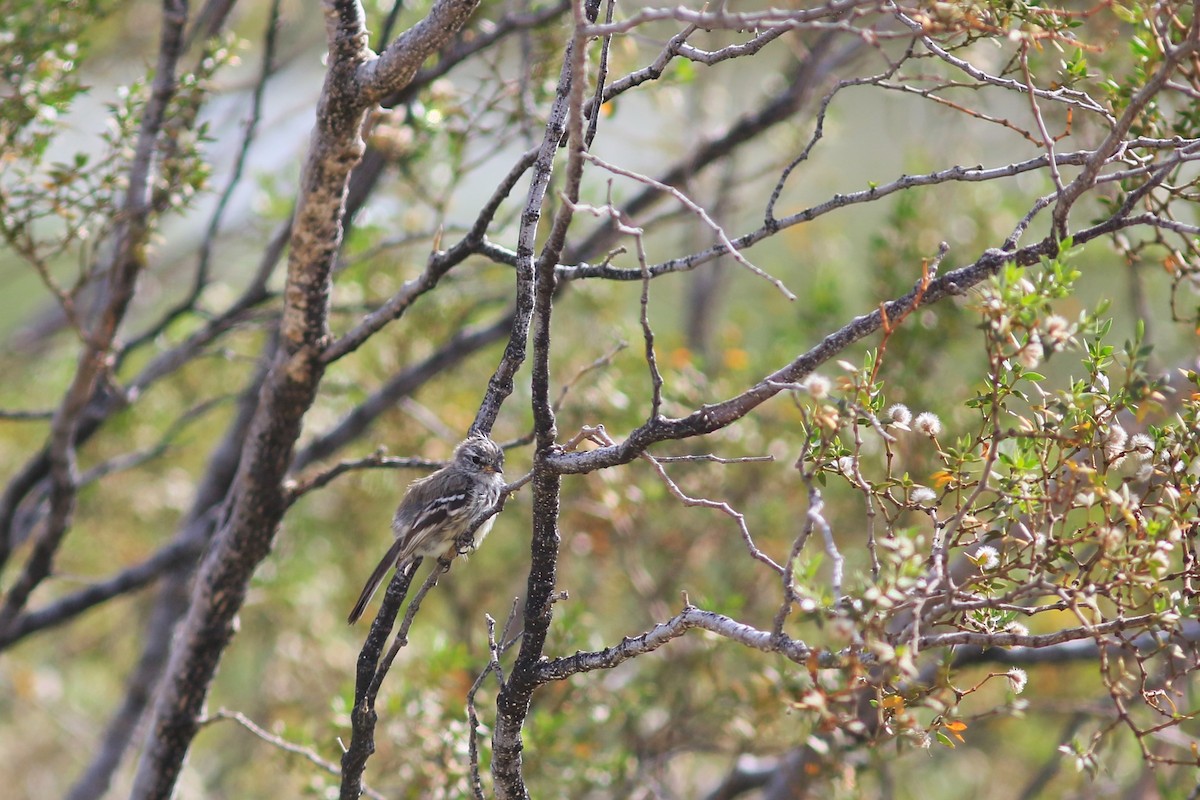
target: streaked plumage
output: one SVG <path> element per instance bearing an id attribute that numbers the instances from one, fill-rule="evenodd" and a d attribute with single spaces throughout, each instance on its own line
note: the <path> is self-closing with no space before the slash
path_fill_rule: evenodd
<path id="1" fill-rule="evenodd" d="M 458 445 L 450 463 L 436 472 L 411 484 L 395 513 L 392 524 L 395 541 L 368 579 L 347 621 L 352 625 L 358 620 L 376 590 L 393 566 L 400 567 L 416 557 L 440 556 L 453 546 L 455 540 L 478 522 L 479 518 L 494 506 L 504 485 L 503 472 L 504 454 L 500 447 L 486 436 L 471 436 Z M 494 515 L 482 523 L 474 534 L 471 548 L 477 547 L 489 531 L 494 521 Z"/>

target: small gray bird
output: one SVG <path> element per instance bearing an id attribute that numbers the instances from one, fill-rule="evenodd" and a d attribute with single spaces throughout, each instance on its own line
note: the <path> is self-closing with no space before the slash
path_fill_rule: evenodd
<path id="1" fill-rule="evenodd" d="M 498 445 L 486 436 L 473 435 L 458 445 L 449 464 L 430 475 L 411 484 L 396 511 L 392 523 L 395 541 L 368 579 L 348 619 L 348 624 L 354 624 L 361 616 L 367 604 L 393 566 L 399 568 L 415 557 L 441 556 L 454 545 L 456 539 L 471 529 L 497 502 L 504 484 L 503 473 L 504 453 Z M 471 549 L 477 547 L 489 531 L 495 519 L 494 514 L 481 524 L 474 533 Z"/>

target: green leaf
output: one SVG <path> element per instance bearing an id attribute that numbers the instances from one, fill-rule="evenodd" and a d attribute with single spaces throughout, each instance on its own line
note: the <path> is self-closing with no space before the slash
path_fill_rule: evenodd
<path id="1" fill-rule="evenodd" d="M 680 83 L 689 84 L 695 80 L 696 74 L 695 64 L 691 60 L 685 59 L 676 59 L 675 64 L 675 70 L 676 76 Z"/>

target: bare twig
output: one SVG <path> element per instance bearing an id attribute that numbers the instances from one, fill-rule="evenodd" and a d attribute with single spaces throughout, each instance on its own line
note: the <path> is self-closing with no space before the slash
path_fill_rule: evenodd
<path id="1" fill-rule="evenodd" d="M 300 477 L 286 486 L 286 502 L 290 505 L 306 494 L 327 485 L 340 476 L 348 472 L 365 469 L 383 468 L 392 469 L 430 469 L 442 466 L 443 462 L 421 458 L 388 456 L 381 450 L 370 456 L 342 461 L 328 468 L 314 474 Z"/>
<path id="2" fill-rule="evenodd" d="M 341 771 L 338 765 L 321 757 L 314 749 L 291 742 L 260 727 L 241 712 L 232 711 L 222 708 L 200 720 L 199 725 L 203 727 L 223 720 L 232 720 L 261 740 L 284 752 L 299 756 L 331 775 L 340 776 Z M 386 800 L 385 795 L 363 784 L 362 793 L 376 800 Z"/>
<path id="3" fill-rule="evenodd" d="M 717 456 L 713 454 L 697 454 L 693 455 L 666 456 L 654 455 L 655 460 L 661 464 L 684 462 L 695 462 L 699 461 L 723 464 L 752 463 L 775 462 L 775 457 L 771 455 L 759 456 L 747 456 L 731 458 Z"/>
<path id="4" fill-rule="evenodd" d="M 763 552 L 755 545 L 744 516 L 725 502 L 689 496 L 671 479 L 657 458 L 644 452 L 641 457 L 649 462 L 672 495 L 686 506 L 708 508 L 717 510 L 734 520 L 752 557 L 779 574 L 783 574 L 783 568 Z"/>
<path id="5" fill-rule="evenodd" d="M 381 686 L 400 650 L 408 644 L 408 634 L 416 615 L 424 598 L 438 582 L 441 576 L 449 571 L 452 557 L 440 557 L 435 566 L 409 603 L 395 636 L 391 647 L 379 662 L 365 695 L 365 703 L 373 709 Z"/>
<path id="6" fill-rule="evenodd" d="M 750 262 L 730 240 L 721 227 L 708 215 L 707 211 L 673 186 L 657 181 L 649 177 L 615 165 L 588 153 L 584 157 L 590 162 L 614 174 L 626 177 L 670 195 L 700 219 L 714 234 L 720 247 L 738 263 L 756 275 L 766 280 L 788 299 L 793 301 L 797 298 L 779 279 L 775 278 Z M 645 278 L 649 277 L 647 268 L 642 267 Z"/>
<path id="7" fill-rule="evenodd" d="M 51 410 L 0 410 L 0 420 L 15 421 L 43 421 L 52 419 L 55 412 Z"/>
<path id="8" fill-rule="evenodd" d="M 496 673 L 498 683 L 502 686 L 504 682 L 503 670 L 499 660 L 500 654 L 495 635 L 495 620 L 489 615 L 485 615 L 488 631 L 488 642 L 490 658 L 488 663 L 476 678 L 467 694 L 466 703 L 469 730 L 468 751 L 469 765 L 472 787 L 476 800 L 483 800 L 484 796 L 480 771 L 478 745 L 479 729 L 480 725 L 475 703 L 476 696 L 488 675 Z M 510 617 L 510 622 L 516 611 L 515 602 Z"/>
<path id="9" fill-rule="evenodd" d="M 805 664 L 812 652 L 803 642 L 756 629 L 725 616 L 688 605 L 675 617 L 636 637 L 626 637 L 620 644 L 599 651 L 578 653 L 544 661 L 539 670 L 539 679 L 544 682 L 565 679 L 575 674 L 600 669 L 610 669 L 631 658 L 653 651 L 694 628 L 706 630 L 754 649 L 778 653 L 796 663 Z"/>

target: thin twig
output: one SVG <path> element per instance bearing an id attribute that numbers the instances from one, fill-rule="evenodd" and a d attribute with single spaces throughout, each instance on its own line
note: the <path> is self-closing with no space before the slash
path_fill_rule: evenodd
<path id="1" fill-rule="evenodd" d="M 337 764 L 321 757 L 314 749 L 288 741 L 263 729 L 241 712 L 231 711 L 223 708 L 199 720 L 201 728 L 222 720 L 231 720 L 237 723 L 263 741 L 285 752 L 300 756 L 326 772 L 335 776 L 341 776 L 341 769 Z M 362 788 L 363 794 L 376 800 L 387 800 L 385 795 L 363 784 Z"/>
<path id="2" fill-rule="evenodd" d="M 52 419 L 54 415 L 54 410 L 6 410 L 0 409 L 0 420 L 13 421 L 43 421 Z"/>
<path id="3" fill-rule="evenodd" d="M 701 507 L 717 510 L 734 520 L 752 557 L 765 564 L 781 576 L 785 570 L 756 546 L 745 519 L 744 515 L 734 509 L 726 502 L 692 497 L 688 495 L 672 480 L 656 457 L 644 452 L 640 456 L 649 463 L 674 497 L 688 507 Z M 586 429 L 588 437 L 600 444 L 610 446 L 615 443 L 604 431 L 602 427 Z"/>
<path id="4" fill-rule="evenodd" d="M 375 674 L 367 690 L 366 699 L 370 706 L 374 707 L 377 696 L 383 682 L 400 650 L 408 644 L 408 633 L 424 598 L 437 583 L 441 576 L 449 571 L 451 564 L 451 558 L 442 556 L 439 560 L 420 588 L 410 601 L 392 645 L 375 670 Z"/>
<path id="5" fill-rule="evenodd" d="M 291 505 L 307 493 L 326 486 L 338 477 L 352 471 L 381 468 L 394 469 L 432 469 L 445 465 L 441 461 L 412 457 L 399 457 L 387 456 L 381 449 L 370 456 L 354 459 L 344 460 L 328 468 L 307 476 L 303 476 L 285 485 L 287 505 Z"/>
<path id="6" fill-rule="evenodd" d="M 504 682 L 503 672 L 499 660 L 499 654 L 495 633 L 496 622 L 490 615 L 485 614 L 488 631 L 489 662 L 476 678 L 466 696 L 466 702 L 468 721 L 468 757 L 472 788 L 476 800 L 484 800 L 484 796 L 479 763 L 478 735 L 480 725 L 475 703 L 475 698 L 485 679 L 492 673 L 496 672 L 498 683 L 502 686 Z"/>
<path id="7" fill-rule="evenodd" d="M 585 153 L 584 158 L 590 162 L 614 174 L 629 178 L 655 189 L 669 194 L 699 218 L 716 236 L 720 248 L 737 262 L 756 275 L 766 280 L 788 299 L 793 301 L 797 298 L 783 283 L 749 261 L 729 238 L 720 225 L 710 217 L 705 209 L 675 187 L 662 183 L 648 176 L 612 164 L 590 153 Z M 648 268 L 642 266 L 643 280 L 647 279 Z"/>
<path id="8" fill-rule="evenodd" d="M 775 462 L 776 458 L 772 455 L 735 457 L 731 458 L 717 456 L 713 454 L 696 454 L 692 455 L 666 456 L 656 455 L 655 458 L 659 463 L 706 462 L 725 464 Z"/>

